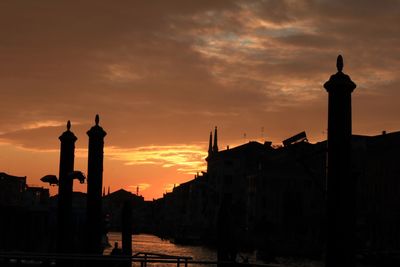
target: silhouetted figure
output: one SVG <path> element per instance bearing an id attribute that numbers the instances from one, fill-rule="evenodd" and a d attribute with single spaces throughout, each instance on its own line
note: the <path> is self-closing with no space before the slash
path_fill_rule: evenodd
<path id="1" fill-rule="evenodd" d="M 327 242 L 326 267 L 349 267 L 355 265 L 355 212 L 356 182 L 351 173 L 351 138 L 352 134 L 351 103 L 351 94 L 356 87 L 350 77 L 342 72 L 343 66 L 343 59 L 340 54 L 337 59 L 337 73 L 331 76 L 329 80 L 323 85 L 329 94 L 328 113 L 328 128 L 327 195 Z"/>
<path id="2" fill-rule="evenodd" d="M 70 131 L 71 125 L 70 120 L 67 123 L 67 130 L 59 138 L 61 143 L 60 154 L 59 177 L 58 203 L 57 218 L 58 227 L 57 238 L 57 251 L 65 253 L 67 252 L 71 252 L 73 247 L 72 242 L 72 238 L 73 234 L 71 225 L 72 223 L 72 193 L 73 181 L 68 176 L 74 169 L 74 154 L 75 144 L 77 137 Z M 55 183 L 54 178 L 48 177 L 49 182 Z"/>
<path id="3" fill-rule="evenodd" d="M 114 248 L 112 249 L 111 254 L 113 256 L 118 256 L 122 255 L 122 249 L 119 248 L 119 246 L 118 242 L 115 242 L 114 244 Z"/>
<path id="4" fill-rule="evenodd" d="M 106 136 L 106 132 L 99 125 L 99 116 L 96 114 L 95 125 L 86 133 L 89 137 L 88 162 L 87 199 L 87 253 L 102 254 L 103 250 L 102 242 L 103 228 L 102 203 L 102 194 L 103 162 L 104 136 Z"/>

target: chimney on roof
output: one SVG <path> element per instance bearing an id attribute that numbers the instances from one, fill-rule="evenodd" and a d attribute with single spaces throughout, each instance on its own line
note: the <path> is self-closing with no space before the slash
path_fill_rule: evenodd
<path id="1" fill-rule="evenodd" d="M 270 141 L 265 141 L 264 144 L 264 146 L 269 147 L 273 146 L 272 145 L 272 142 Z"/>

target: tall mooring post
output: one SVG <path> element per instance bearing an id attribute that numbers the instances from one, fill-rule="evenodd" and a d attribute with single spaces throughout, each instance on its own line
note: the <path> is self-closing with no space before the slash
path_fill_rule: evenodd
<path id="1" fill-rule="evenodd" d="M 232 203 L 231 198 L 226 195 L 224 195 L 221 201 L 218 213 L 217 222 L 217 254 L 218 266 L 219 267 L 231 266 L 235 260 L 236 256 L 236 249 L 233 234 L 233 224 L 232 207 Z"/>
<path id="2" fill-rule="evenodd" d="M 86 133 L 89 137 L 88 160 L 87 192 L 87 253 L 102 254 L 103 252 L 102 242 L 103 228 L 102 203 L 102 189 L 103 167 L 103 160 L 104 138 L 106 136 L 106 132 L 99 125 L 99 116 L 96 114 L 95 125 Z"/>
<path id="3" fill-rule="evenodd" d="M 122 251 L 123 255 L 127 256 L 131 256 L 132 254 L 132 226 L 133 222 L 132 221 L 132 204 L 131 200 L 127 200 L 123 203 L 122 212 L 122 242 Z M 131 262 L 128 263 L 131 265 Z"/>
<path id="4" fill-rule="evenodd" d="M 74 169 L 74 158 L 75 144 L 77 137 L 70 131 L 71 125 L 70 120 L 67 123 L 67 129 L 59 138 L 61 143 L 60 152 L 59 177 L 57 221 L 58 226 L 57 229 L 57 251 L 63 253 L 72 252 L 72 237 L 73 233 L 71 228 L 72 220 L 72 198 L 73 180 L 68 176 Z"/>
<path id="5" fill-rule="evenodd" d="M 324 86 L 329 95 L 328 110 L 328 133 L 327 186 L 327 236 L 326 267 L 346 267 L 355 266 L 355 228 L 356 182 L 355 178 L 352 174 L 351 163 L 352 114 L 351 99 L 351 94 L 356 87 L 356 85 L 349 76 L 343 73 L 343 59 L 340 54 L 337 59 L 337 73 L 331 76 Z"/>

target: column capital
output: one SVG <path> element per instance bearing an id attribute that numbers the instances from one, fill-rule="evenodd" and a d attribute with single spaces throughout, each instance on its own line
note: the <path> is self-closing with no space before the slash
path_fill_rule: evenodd
<path id="1" fill-rule="evenodd" d="M 87 130 L 87 135 L 91 138 L 104 138 L 107 134 L 99 124 L 99 115 L 96 115 L 95 120 L 95 124 L 88 132 Z"/>
<path id="2" fill-rule="evenodd" d="M 338 72 L 330 77 L 330 78 L 326 83 L 325 81 L 324 87 L 327 91 L 328 93 L 335 92 L 346 91 L 352 93 L 355 88 L 356 88 L 356 84 L 351 80 L 350 76 L 347 75 L 342 72 L 344 64 L 343 63 L 343 58 L 340 54 L 337 59 L 337 64 L 336 64 Z"/>
<path id="3" fill-rule="evenodd" d="M 60 137 L 59 135 L 59 140 L 62 142 L 66 142 L 71 141 L 69 142 L 74 142 L 78 139 L 77 138 L 74 134 L 74 133 L 70 131 L 71 125 L 70 121 L 68 119 L 67 126 L 67 130 L 65 132 L 64 131 Z"/>

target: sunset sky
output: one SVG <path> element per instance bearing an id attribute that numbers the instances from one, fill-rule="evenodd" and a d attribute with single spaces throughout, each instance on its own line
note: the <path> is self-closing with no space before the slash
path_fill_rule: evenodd
<path id="1" fill-rule="evenodd" d="M 138 185 L 145 199 L 159 198 L 174 185 L 187 181 L 198 171 L 204 171 L 209 132 L 218 125 L 219 147 L 233 146 L 252 140 L 260 141 L 269 140 L 277 143 L 305 129 L 311 143 L 326 139 L 327 113 L 327 94 L 322 85 L 336 70 L 336 56 L 341 53 L 344 58 L 344 70 L 358 86 L 353 95 L 353 133 L 371 135 L 400 130 L 400 1 L 350 0 L 306 0 L 224 1 L 220 0 L 96 1 L 25 1 L 3 0 L 0 5 L 0 172 L 27 177 L 28 184 L 48 187 L 38 179 L 47 174 L 58 174 L 59 160 L 59 137 L 66 128 L 67 119 L 72 121 L 72 131 L 77 135 L 75 169 L 87 172 L 87 131 L 93 125 L 96 113 L 100 114 L 100 124 L 107 133 L 105 140 L 104 185 L 114 191 L 120 188 L 135 192 Z M 84 191 L 87 186 L 75 184 L 75 190 Z M 57 187 L 51 187 L 52 194 L 57 193 Z"/>

